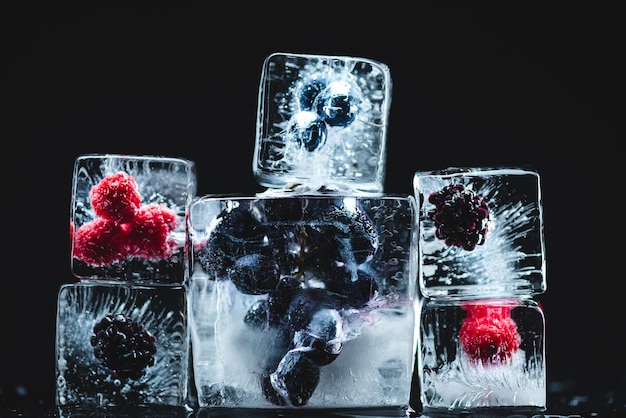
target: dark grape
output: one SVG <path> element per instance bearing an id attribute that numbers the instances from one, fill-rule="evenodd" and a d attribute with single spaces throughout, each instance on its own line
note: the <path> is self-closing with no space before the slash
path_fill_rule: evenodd
<path id="1" fill-rule="evenodd" d="M 375 277 L 366 271 L 359 269 L 352 271 L 344 267 L 339 267 L 334 270 L 333 274 L 329 279 L 324 281 L 327 290 L 342 296 L 345 298 L 345 302 L 348 306 L 356 308 L 361 308 L 365 306 L 367 302 L 374 298 L 378 295 L 379 286 Z"/>
<path id="2" fill-rule="evenodd" d="M 314 313 L 309 323 L 304 330 L 296 332 L 294 338 L 294 348 L 306 348 L 305 352 L 308 358 L 312 360 L 316 365 L 321 366 L 327 365 L 334 361 L 340 353 L 343 346 L 342 342 L 336 339 L 341 338 L 342 326 L 342 319 L 338 311 L 334 309 L 323 308 Z"/>
<path id="3" fill-rule="evenodd" d="M 266 294 L 277 289 L 280 277 L 279 267 L 276 263 L 273 258 L 262 254 L 249 254 L 241 257 L 236 260 L 233 266 L 227 269 L 228 276 L 238 290 L 245 294 L 256 295 Z"/>
<path id="4" fill-rule="evenodd" d="M 320 367 L 313 362 L 302 350 L 291 350 L 281 360 L 275 372 L 270 375 L 271 386 L 275 389 L 277 395 L 288 401 L 294 406 L 301 406 L 306 405 L 314 392 L 320 380 Z"/>
<path id="5" fill-rule="evenodd" d="M 246 207 L 240 206 L 229 210 L 224 210 L 217 218 L 218 224 L 211 233 L 205 247 L 198 252 L 198 262 L 205 271 L 218 277 L 224 277 L 228 268 L 232 266 L 238 258 L 249 253 L 267 251 L 266 229 L 256 216 Z"/>
<path id="6" fill-rule="evenodd" d="M 95 357 L 117 377 L 122 378 L 138 379 L 145 375 L 147 367 L 155 365 L 155 354 L 157 350 L 155 337 L 144 329 L 143 325 L 121 314 L 110 314 L 101 319 L 93 328 L 93 332 L 90 341 Z"/>

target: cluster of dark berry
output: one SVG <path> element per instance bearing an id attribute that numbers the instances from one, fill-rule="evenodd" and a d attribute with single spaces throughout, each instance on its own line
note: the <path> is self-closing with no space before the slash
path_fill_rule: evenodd
<path id="1" fill-rule="evenodd" d="M 325 144 L 328 127 L 347 127 L 356 119 L 361 101 L 361 95 L 359 89 L 354 84 L 344 80 L 334 80 L 330 81 L 320 74 L 315 74 L 300 82 L 295 88 L 296 102 L 299 110 L 294 113 L 289 122 L 287 130 L 289 137 L 301 147 L 311 152 Z"/>
<path id="2" fill-rule="evenodd" d="M 521 338 L 518 332 L 517 325 L 511 316 L 512 306 L 499 306 L 476 303 L 468 303 L 462 306 L 468 312 L 459 332 L 459 341 L 463 351 L 467 354 L 471 361 L 485 365 L 490 364 L 500 364 L 510 360 L 513 353 L 517 351 L 521 343 Z"/>
<path id="3" fill-rule="evenodd" d="M 146 368 L 155 364 L 156 338 L 144 329 L 143 325 L 121 314 L 110 314 L 101 319 L 93 328 L 93 333 L 90 339 L 95 357 L 117 377 L 123 379 L 127 378 L 138 379 L 145 375 Z"/>
<path id="4" fill-rule="evenodd" d="M 473 191 L 466 188 L 461 184 L 450 184 L 440 190 L 429 195 L 428 201 L 435 206 L 428 214 L 435 224 L 435 234 L 438 239 L 444 240 L 446 245 L 459 247 L 469 251 L 474 250 L 476 246 L 484 244 L 487 232 L 490 215 L 488 203 Z"/>
<path id="5" fill-rule="evenodd" d="M 314 392 L 320 378 L 320 368 L 333 362 L 341 352 L 344 340 L 342 311 L 362 308 L 379 293 L 379 284 L 376 277 L 359 267 L 371 260 L 379 245 L 377 232 L 369 216 L 359 207 L 346 207 L 340 203 L 328 205 L 329 200 L 304 197 L 300 199 L 287 198 L 266 199 L 253 202 L 250 206 L 239 206 L 221 213 L 205 247 L 198 252 L 198 261 L 204 270 L 219 280 L 230 280 L 239 292 L 250 295 L 267 295 L 250 306 L 244 319 L 247 325 L 275 337 L 266 357 L 260 360 L 262 390 L 265 397 L 276 405 L 305 405 Z"/>
<path id="6" fill-rule="evenodd" d="M 168 257 L 179 247 L 168 234 L 177 227 L 178 221 L 175 213 L 164 205 L 152 204 L 143 205 L 136 180 L 126 173 L 120 172 L 105 177 L 90 190 L 89 197 L 93 210 L 98 217 L 83 224 L 75 231 L 72 223 L 70 227 L 73 243 L 73 256 L 91 265 L 103 266 L 122 261 L 131 256 L 153 259 L 163 259 Z"/>

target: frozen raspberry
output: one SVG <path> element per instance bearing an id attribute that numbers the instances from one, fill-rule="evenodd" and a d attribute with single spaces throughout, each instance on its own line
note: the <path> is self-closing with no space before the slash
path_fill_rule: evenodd
<path id="1" fill-rule="evenodd" d="M 135 179 L 126 173 L 120 172 L 105 177 L 90 190 L 89 197 L 92 207 L 97 215 L 106 219 L 122 223 L 131 221 L 140 205 L 141 201 L 141 197 L 138 190 L 138 185 Z"/>
<path id="2" fill-rule="evenodd" d="M 476 246 L 484 244 L 488 228 L 490 213 L 487 202 L 471 190 L 467 189 L 461 184 L 451 184 L 439 191 L 431 193 L 428 201 L 436 206 L 429 212 L 429 216 L 435 223 L 435 234 L 437 238 L 444 240 L 446 245 L 459 247 L 469 251 L 474 250 Z"/>
<path id="3" fill-rule="evenodd" d="M 151 204 L 140 207 L 137 211 L 133 220 L 129 225 L 129 231 L 127 245 L 127 249 L 130 255 L 151 259 L 163 259 L 169 257 L 178 247 L 174 240 L 168 235 L 177 225 L 177 220 L 175 212 L 165 206 L 156 204 Z"/>
<path id="4" fill-rule="evenodd" d="M 157 350 L 155 337 L 144 329 L 143 325 L 121 314 L 110 314 L 101 319 L 93 328 L 93 333 L 90 337 L 90 341 L 95 357 L 117 377 L 122 378 L 138 379 L 145 375 L 147 367 L 155 365 L 155 354 Z"/>
<path id="5" fill-rule="evenodd" d="M 460 346 L 473 362 L 484 364 L 501 364 L 507 362 L 518 349 L 521 343 L 521 338 L 517 329 L 517 325 L 510 315 L 512 307 L 506 306 L 499 306 L 471 304 L 463 306 L 467 312 L 467 316 L 464 321 L 459 332 Z"/>
<path id="6" fill-rule="evenodd" d="M 98 266 L 105 266 L 117 261 L 122 261 L 126 256 L 124 245 L 127 233 L 124 226 L 102 218 L 97 218 L 84 224 L 73 232 L 73 256 L 83 261 L 88 264 Z"/>

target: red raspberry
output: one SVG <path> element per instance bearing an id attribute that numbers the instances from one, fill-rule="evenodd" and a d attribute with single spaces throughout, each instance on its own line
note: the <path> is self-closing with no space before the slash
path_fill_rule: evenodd
<path id="1" fill-rule="evenodd" d="M 96 214 L 106 219 L 122 223 L 128 222 L 132 220 L 141 203 L 141 197 L 138 190 L 138 185 L 135 179 L 131 176 L 122 172 L 105 177 L 90 190 L 89 197 L 92 206 Z"/>
<path id="2" fill-rule="evenodd" d="M 84 224 L 73 232 L 73 256 L 91 265 L 100 266 L 108 265 L 116 261 L 121 261 L 126 257 L 124 246 L 127 233 L 124 226 L 102 218 L 97 218 Z"/>
<path id="3" fill-rule="evenodd" d="M 521 343 L 521 338 L 517 329 L 517 325 L 510 315 L 511 306 L 500 306 L 469 304 L 464 306 L 468 314 L 460 329 L 459 336 L 461 347 L 471 360 L 477 363 L 488 364 L 498 364 L 505 363 L 519 347 Z"/>
<path id="4" fill-rule="evenodd" d="M 128 250 L 132 255 L 150 259 L 161 259 L 169 257 L 178 247 L 174 240 L 169 237 L 169 232 L 176 228 L 178 222 L 175 212 L 165 206 L 156 204 L 151 204 L 139 208 L 132 223 L 129 223 Z"/>

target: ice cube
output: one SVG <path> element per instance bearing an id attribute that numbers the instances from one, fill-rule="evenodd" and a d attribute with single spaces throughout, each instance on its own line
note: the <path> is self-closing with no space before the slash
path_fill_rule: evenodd
<path id="1" fill-rule="evenodd" d="M 304 184 L 314 189 L 320 188 L 372 192 L 382 192 L 385 170 L 386 136 L 391 96 L 391 79 L 387 65 L 369 59 L 353 57 L 274 53 L 268 56 L 263 65 L 259 94 L 256 142 L 253 163 L 253 173 L 261 185 L 273 188 L 280 188 L 294 184 Z"/>
<path id="2" fill-rule="evenodd" d="M 339 408 L 407 408 L 417 343 L 416 326 L 417 291 L 416 276 L 416 204 L 413 196 L 315 195 L 293 196 L 206 196 L 194 198 L 189 210 L 189 232 L 193 255 L 193 274 L 190 279 L 189 306 L 193 365 L 200 407 L 210 408 L 248 408 L 275 409 L 299 407 L 326 409 Z"/>
<path id="3" fill-rule="evenodd" d="M 419 246 L 420 260 L 419 277 L 422 294 L 426 297 L 446 295 L 474 295 L 483 296 L 502 294 L 540 294 L 546 290 L 544 241 L 540 180 L 538 172 L 517 168 L 450 168 L 442 171 L 416 172 L 414 178 L 415 194 L 420 203 L 419 228 Z"/>
<path id="4" fill-rule="evenodd" d="M 185 213 L 191 199 L 195 194 L 197 185 L 194 161 L 169 157 L 98 154 L 79 156 L 75 162 L 72 187 L 70 225 L 72 240 L 71 268 L 74 275 L 83 280 L 93 279 L 98 280 L 131 281 L 137 284 L 181 284 L 184 280 L 187 263 L 184 248 L 186 234 Z"/>
<path id="5" fill-rule="evenodd" d="M 56 326 L 56 402 L 57 406 L 80 407 L 97 407 L 161 406 L 186 407 L 189 361 L 188 330 L 186 312 L 187 302 L 185 290 L 182 286 L 157 286 L 153 287 L 89 282 L 62 285 L 58 294 Z"/>
<path id="6" fill-rule="evenodd" d="M 477 412 L 484 408 L 546 409 L 545 322 L 543 311 L 537 302 L 527 297 L 512 297 L 497 299 L 470 299 L 437 297 L 423 300 L 420 310 L 420 349 L 419 356 L 420 396 L 426 414 L 435 412 L 462 413 Z"/>

